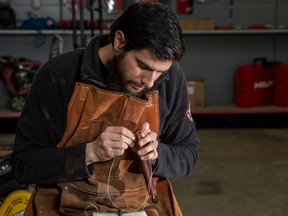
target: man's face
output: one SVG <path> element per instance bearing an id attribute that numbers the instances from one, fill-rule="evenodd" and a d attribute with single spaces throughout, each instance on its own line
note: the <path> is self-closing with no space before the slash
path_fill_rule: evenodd
<path id="1" fill-rule="evenodd" d="M 149 90 L 153 86 L 155 81 L 161 74 L 169 69 L 172 64 L 172 60 L 165 60 L 165 61 L 157 59 L 155 55 L 148 49 L 138 51 L 134 50 L 129 51 L 125 53 L 121 50 L 116 53 L 112 61 L 112 71 L 117 74 L 123 91 L 131 94 L 135 96 L 139 96 L 143 92 Z"/>

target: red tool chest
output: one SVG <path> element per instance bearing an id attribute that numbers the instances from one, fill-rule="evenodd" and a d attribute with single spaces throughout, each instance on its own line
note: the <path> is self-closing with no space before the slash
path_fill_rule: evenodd
<path id="1" fill-rule="evenodd" d="M 275 72 L 275 82 L 274 99 L 274 104 L 277 106 L 288 106 L 288 64 L 279 64 L 279 66 L 277 66 L 277 68 Z"/>
<path id="2" fill-rule="evenodd" d="M 264 105 L 273 104 L 274 102 L 274 79 L 275 69 L 278 64 L 269 62 L 264 58 L 254 59 L 253 63 L 239 66 L 236 71 L 236 105 L 240 107 L 252 107 Z"/>

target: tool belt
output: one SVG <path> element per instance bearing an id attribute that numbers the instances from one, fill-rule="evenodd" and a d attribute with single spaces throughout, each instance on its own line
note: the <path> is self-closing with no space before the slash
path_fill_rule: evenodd
<path id="1" fill-rule="evenodd" d="M 26 210 L 25 215 L 49 215 L 54 216 L 63 215 L 92 216 L 94 212 L 105 213 L 117 213 L 119 209 L 123 212 L 132 212 L 145 211 L 148 216 L 172 215 L 181 216 L 182 214 L 169 182 L 168 180 L 157 177 L 153 177 L 152 181 L 157 191 L 158 201 L 156 204 L 149 196 L 141 168 L 138 156 L 131 149 L 127 149 L 124 154 L 108 161 L 95 163 L 93 165 L 93 174 L 87 179 L 83 179 L 72 182 L 67 182 L 37 187 L 34 192 Z M 159 117 L 158 92 L 156 91 L 146 94 L 147 100 L 143 100 L 124 93 L 113 92 L 100 89 L 92 85 L 84 83 L 76 83 L 74 91 L 68 106 L 67 123 L 67 127 L 61 140 L 57 145 L 58 148 L 64 148 L 79 143 L 94 141 L 108 126 L 123 126 L 135 133 L 140 130 L 144 122 L 148 122 L 151 130 L 158 134 L 159 130 Z M 66 164 L 67 169 L 77 169 L 77 167 L 70 167 Z"/>

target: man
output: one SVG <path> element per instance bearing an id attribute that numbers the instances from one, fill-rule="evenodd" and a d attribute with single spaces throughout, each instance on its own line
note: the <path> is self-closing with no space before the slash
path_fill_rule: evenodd
<path id="1" fill-rule="evenodd" d="M 194 169 L 198 156 L 198 142 L 189 106 L 185 75 L 177 62 L 184 55 L 184 45 L 179 21 L 173 11 L 160 4 L 144 3 L 133 3 L 124 12 L 112 25 L 110 35 L 100 35 L 92 38 L 86 48 L 78 49 L 56 56 L 41 67 L 37 74 L 18 123 L 13 154 L 11 160 L 15 179 L 19 182 L 27 184 L 37 184 L 26 211 L 26 215 L 102 215 L 99 213 L 127 214 L 132 213 L 142 215 L 182 215 L 167 178 L 188 175 Z"/>

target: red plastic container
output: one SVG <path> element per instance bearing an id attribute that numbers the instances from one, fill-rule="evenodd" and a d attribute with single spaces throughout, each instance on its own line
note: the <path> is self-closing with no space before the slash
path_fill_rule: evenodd
<path id="1" fill-rule="evenodd" d="M 267 62 L 265 58 L 261 58 L 259 59 L 255 59 L 252 64 L 243 65 L 239 66 L 236 72 L 236 106 L 243 107 L 252 107 L 273 104 L 274 102 L 274 79 L 275 71 L 277 64 L 275 63 Z"/>
<path id="2" fill-rule="evenodd" d="M 190 14 L 192 9 L 193 8 L 189 8 L 190 2 L 192 0 L 177 0 L 177 14 Z"/>
<path id="3" fill-rule="evenodd" d="M 275 74 L 275 82 L 274 99 L 274 104 L 277 106 L 288 106 L 288 64 L 280 64 L 277 68 Z"/>

